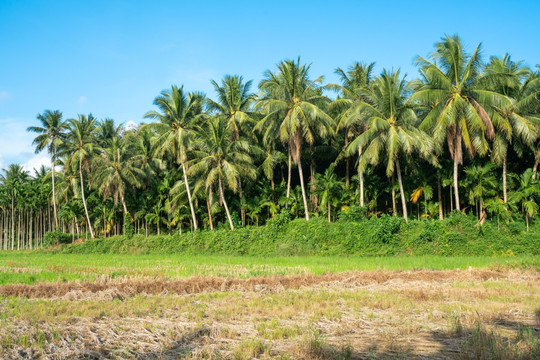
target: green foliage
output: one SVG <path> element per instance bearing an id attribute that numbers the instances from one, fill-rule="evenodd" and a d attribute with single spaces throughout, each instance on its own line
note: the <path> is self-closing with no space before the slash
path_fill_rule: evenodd
<path id="1" fill-rule="evenodd" d="M 267 222 L 267 227 L 277 230 L 281 229 L 289 223 L 291 219 L 290 211 L 288 209 L 284 209 L 278 214 L 277 214 Z"/>
<path id="2" fill-rule="evenodd" d="M 129 213 L 125 213 L 124 216 L 124 235 L 127 239 L 131 239 L 134 235 L 134 229 L 133 225 L 131 221 L 131 217 Z"/>
<path id="3" fill-rule="evenodd" d="M 47 246 L 53 246 L 61 244 L 68 244 L 72 243 L 72 236 L 73 235 L 64 233 L 59 230 L 54 231 L 46 233 L 44 239 L 44 245 Z"/>
<path id="4" fill-rule="evenodd" d="M 339 213 L 338 219 L 341 221 L 356 222 L 362 221 L 366 220 L 367 216 L 367 211 L 366 207 L 359 206 L 355 205 L 354 205 Z"/>
<path id="5" fill-rule="evenodd" d="M 406 221 L 402 218 L 385 214 L 376 220 L 372 220 L 377 222 L 377 225 L 375 233 L 375 240 L 381 242 L 385 244 L 395 243 L 398 239 L 397 235 L 401 228 Z"/>
<path id="6" fill-rule="evenodd" d="M 525 232 L 525 224 L 504 226 L 499 230 L 496 222 L 487 222 L 482 226 L 476 226 L 476 218 L 457 212 L 442 221 L 434 220 L 412 220 L 406 223 L 403 218 L 387 215 L 356 221 L 341 220 L 334 223 L 328 223 L 324 218 L 316 217 L 307 222 L 302 219 L 290 220 L 290 214 L 286 209 L 270 220 L 267 226 L 259 227 L 248 226 L 231 231 L 225 228 L 214 231 L 201 231 L 190 233 L 144 237 L 143 235 L 136 235 L 132 238 L 121 236 L 89 241 L 81 244 L 63 246 L 61 251 L 67 253 L 114 253 L 127 254 L 174 253 L 271 256 L 344 255 L 376 256 L 411 255 L 474 256 L 479 255 L 487 256 L 530 255 L 540 255 L 540 225 L 532 224 L 529 232 Z"/>

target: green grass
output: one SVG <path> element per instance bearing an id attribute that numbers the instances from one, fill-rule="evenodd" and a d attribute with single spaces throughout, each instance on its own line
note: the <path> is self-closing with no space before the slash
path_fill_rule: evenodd
<path id="1" fill-rule="evenodd" d="M 243 278 L 255 276 L 282 274 L 318 274 L 351 271 L 386 270 L 439 269 L 495 268 L 508 267 L 540 269 L 540 256 L 493 257 L 483 256 L 461 256 L 457 257 L 435 256 L 365 257 L 354 256 L 344 257 L 331 256 L 291 257 L 261 257 L 217 255 L 159 254 L 135 255 L 113 254 L 63 254 L 20 252 L 0 252 L 0 284 L 52 282 L 82 280 L 93 281 L 100 277 L 116 278 L 129 276 L 131 278 L 160 278 L 166 280 L 172 280 L 192 276 L 213 276 Z"/>

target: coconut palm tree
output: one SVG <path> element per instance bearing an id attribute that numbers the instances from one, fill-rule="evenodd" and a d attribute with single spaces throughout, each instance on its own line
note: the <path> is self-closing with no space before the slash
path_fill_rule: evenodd
<path id="1" fill-rule="evenodd" d="M 157 142 L 160 144 L 157 150 L 157 155 L 162 155 L 167 152 L 171 153 L 182 167 L 194 228 L 196 230 L 198 226 L 187 175 L 188 171 L 186 165 L 188 160 L 187 151 L 192 135 L 192 131 L 193 127 L 198 125 L 207 116 L 204 111 L 205 97 L 202 93 L 195 92 L 186 94 L 183 89 L 173 85 L 170 90 L 163 90 L 160 95 L 154 99 L 154 104 L 158 107 L 160 111 L 149 111 L 143 117 L 161 121 L 158 123 L 149 124 L 157 133 Z"/>
<path id="2" fill-rule="evenodd" d="M 349 145 L 346 151 L 350 155 L 356 152 L 360 147 L 365 149 L 359 160 L 359 171 L 363 172 L 368 164 L 376 165 L 380 163 L 382 155 L 386 164 L 386 173 L 389 178 L 397 173 L 402 203 L 403 217 L 408 221 L 407 209 L 401 171 L 400 157 L 411 155 L 413 151 L 419 151 L 421 155 L 428 158 L 432 150 L 432 143 L 427 135 L 415 127 L 416 117 L 413 104 L 406 100 L 411 91 L 410 84 L 406 82 L 404 77 L 400 78 L 399 70 L 388 72 L 384 70 L 380 77 L 376 79 L 367 96 L 368 100 L 362 104 L 358 111 L 366 118 L 367 130 L 354 139 Z"/>
<path id="3" fill-rule="evenodd" d="M 254 137 L 253 131 L 247 124 L 253 125 L 255 113 L 251 112 L 251 106 L 256 96 L 250 92 L 252 81 L 243 83 L 243 78 L 237 75 L 233 76 L 229 75 L 225 75 L 221 87 L 216 81 L 212 80 L 211 82 L 218 96 L 218 102 L 208 99 L 208 109 L 217 115 L 225 118 L 232 133 L 233 138 L 237 140 L 240 138 L 240 134 L 250 137 Z M 245 224 L 245 208 L 241 205 L 241 214 L 242 224 Z M 243 198 L 242 184 L 239 185 L 239 196 Z"/>
<path id="4" fill-rule="evenodd" d="M 101 150 L 100 156 L 95 158 L 95 165 L 94 180 L 99 191 L 105 198 L 113 194 L 114 204 L 116 206 L 119 198 L 123 208 L 124 214 L 128 214 L 125 198 L 125 193 L 128 188 L 138 188 L 142 185 L 141 181 L 145 174 L 138 166 L 137 159 L 129 148 L 125 138 L 114 137 L 110 141 L 110 147 Z"/>
<path id="5" fill-rule="evenodd" d="M 242 128 L 244 133 L 249 135 L 252 129 L 246 128 L 247 124 L 253 121 L 252 115 L 256 115 L 251 110 L 251 106 L 256 96 L 250 92 L 252 80 L 243 83 L 243 77 L 236 75 L 226 75 L 221 82 L 221 87 L 214 79 L 211 82 L 218 96 L 218 100 L 214 101 L 208 98 L 208 109 L 218 115 L 225 117 L 228 125 L 233 135 L 234 139 L 239 139 Z"/>
<path id="6" fill-rule="evenodd" d="M 69 127 L 65 137 L 65 141 L 59 154 L 66 157 L 64 168 L 65 172 L 69 170 L 78 171 L 80 184 L 80 190 L 82 198 L 89 230 L 92 238 L 95 238 L 95 236 L 89 214 L 84 189 L 84 184 L 83 167 L 87 174 L 90 175 L 90 165 L 94 157 L 99 152 L 99 147 L 95 141 L 94 135 L 96 127 L 96 118 L 91 114 L 87 115 L 78 115 L 78 119 L 68 119 Z"/>
<path id="7" fill-rule="evenodd" d="M 96 141 L 100 147 L 104 148 L 110 146 L 114 139 L 120 137 L 123 131 L 122 124 L 116 125 L 113 119 L 107 118 L 103 120 L 96 124 Z"/>
<path id="8" fill-rule="evenodd" d="M 52 172 L 52 199 L 54 214 L 54 218 L 55 230 L 58 226 L 57 207 L 55 189 L 55 175 L 56 153 L 64 135 L 67 129 L 67 125 L 62 118 L 62 112 L 58 111 L 45 110 L 43 114 L 38 114 L 37 118 L 41 123 L 42 127 L 34 126 L 28 127 L 27 131 L 29 131 L 40 134 L 33 140 L 33 145 L 36 145 L 36 154 L 46 148 L 51 156 Z"/>
<path id="9" fill-rule="evenodd" d="M 319 196 L 319 200 L 321 208 L 326 207 L 327 213 L 328 222 L 331 222 L 331 207 L 338 205 L 340 193 L 344 188 L 344 184 L 337 176 L 334 171 L 335 166 L 331 165 L 326 169 L 324 174 L 315 174 L 315 180 L 317 184 L 316 191 Z"/>
<path id="10" fill-rule="evenodd" d="M 510 194 L 510 202 L 520 206 L 525 218 L 527 230 L 529 232 L 529 219 L 537 215 L 539 207 L 538 202 L 540 195 L 540 186 L 538 181 L 534 176 L 532 169 L 527 169 L 522 175 L 512 174 L 510 175 L 518 182 L 518 188 Z"/>
<path id="11" fill-rule="evenodd" d="M 476 153 L 484 154 L 489 149 L 486 137 L 492 140 L 495 134 L 491 117 L 486 110 L 489 106 L 502 106 L 509 103 L 506 97 L 495 92 L 487 89 L 481 73 L 480 44 L 470 56 L 465 53 L 460 38 L 456 35 L 444 37 L 437 45 L 429 60 L 419 56 L 416 61 L 420 68 L 423 82 L 412 96 L 412 101 L 417 101 L 425 106 L 426 115 L 421 124 L 420 129 L 431 132 L 438 153 L 442 153 L 442 145 L 446 140 L 454 166 L 453 172 L 454 178 L 454 192 L 456 209 L 460 211 L 460 206 L 458 186 L 458 166 L 463 163 L 463 147 L 467 150 L 472 158 Z"/>
<path id="12" fill-rule="evenodd" d="M 535 106 L 538 102 L 540 91 L 540 78 L 533 78 L 529 69 L 522 65 L 522 62 L 513 62 L 510 55 L 506 54 L 501 58 L 491 57 L 490 63 L 486 66 L 485 73 L 494 78 L 490 88 L 495 91 L 510 98 L 510 103 L 493 107 L 492 117 L 496 130 L 493 146 L 492 157 L 495 162 L 503 166 L 503 202 L 507 203 L 507 163 L 508 145 L 513 143 L 517 154 L 521 156 L 523 152 L 523 146 L 530 148 L 534 151 L 534 144 L 540 133 L 540 117 L 535 112 Z"/>
<path id="13" fill-rule="evenodd" d="M 468 167 L 464 170 L 466 177 L 463 185 L 468 191 L 469 204 L 477 206 L 478 218 L 482 221 L 484 208 L 484 198 L 495 195 L 495 189 L 497 185 L 497 182 L 493 172 L 495 166 L 491 163 L 487 163 L 486 165 L 482 166 L 477 165 Z"/>
<path id="14" fill-rule="evenodd" d="M 331 105 L 331 109 L 339 112 L 337 119 L 337 132 L 341 129 L 345 129 L 344 140 L 344 148 L 348 148 L 349 138 L 354 135 L 353 127 L 357 127 L 357 131 L 361 132 L 365 130 L 365 122 L 358 112 L 361 107 L 361 103 L 366 100 L 366 93 L 373 80 L 373 72 L 375 63 L 365 64 L 356 62 L 346 71 L 338 67 L 335 72 L 340 78 L 342 85 L 330 84 L 326 87 L 340 91 L 340 95 Z M 364 206 L 364 174 L 359 173 L 360 191 L 360 206 Z M 350 177 L 349 162 L 349 156 L 346 159 L 346 185 L 348 186 Z M 358 154 L 363 153 L 360 147 Z"/>
<path id="15" fill-rule="evenodd" d="M 197 189 L 203 186 L 208 190 L 213 186 L 217 187 L 227 215 L 231 230 L 235 230 L 229 209 L 225 197 L 225 189 L 228 188 L 236 193 L 238 191 L 241 177 L 246 177 L 252 179 L 256 178 L 256 168 L 253 164 L 253 160 L 252 156 L 254 148 L 250 146 L 249 142 L 244 139 L 233 140 L 231 135 L 232 133 L 227 122 L 224 118 L 218 116 L 212 118 L 204 125 L 197 128 L 197 140 L 194 144 L 192 152 L 194 156 L 188 174 L 195 176 L 199 176 L 200 178 L 195 187 Z"/>
<path id="16" fill-rule="evenodd" d="M 30 178 L 28 172 L 26 172 L 20 164 L 10 164 L 7 169 L 2 169 L 3 172 L 0 176 L 0 182 L 6 190 L 11 201 L 11 221 L 11 249 L 14 250 L 14 243 L 16 235 L 15 215 L 16 209 L 18 206 L 19 199 L 22 191 L 23 184 L 27 182 Z"/>
<path id="17" fill-rule="evenodd" d="M 266 95 L 260 100 L 258 105 L 266 114 L 257 125 L 257 129 L 274 128 L 267 122 L 273 122 L 277 116 L 282 116 L 277 133 L 282 142 L 288 142 L 289 156 L 289 171 L 288 190 L 290 186 L 290 162 L 291 158 L 298 167 L 306 220 L 310 220 L 301 161 L 302 147 L 305 140 L 310 145 L 314 143 L 315 134 L 324 137 L 333 132 L 333 120 L 317 105 L 323 102 L 328 102 L 328 99 L 323 96 L 320 84 L 324 78 L 319 77 L 312 81 L 309 78 L 310 65 L 301 64 L 299 57 L 296 61 L 286 60 L 279 63 L 277 74 L 267 70 L 259 86 Z"/>

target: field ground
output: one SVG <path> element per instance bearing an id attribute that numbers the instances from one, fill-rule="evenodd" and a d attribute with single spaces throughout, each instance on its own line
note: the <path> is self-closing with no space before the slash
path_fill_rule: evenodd
<path id="1" fill-rule="evenodd" d="M 529 359 L 540 358 L 540 277 L 538 257 L 489 258 L 485 257 L 407 257 L 385 258 L 331 257 L 256 258 L 242 257 L 178 255 L 61 255 L 3 252 L 0 258 L 0 358 L 140 358 L 144 359 L 195 358 L 230 359 L 266 358 L 297 359 L 414 358 Z"/>

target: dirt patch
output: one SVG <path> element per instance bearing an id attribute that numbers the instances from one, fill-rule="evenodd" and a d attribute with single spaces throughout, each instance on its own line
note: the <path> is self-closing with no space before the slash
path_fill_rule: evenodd
<path id="1" fill-rule="evenodd" d="M 252 277 L 247 279 L 212 277 L 191 277 L 183 280 L 167 281 L 160 279 L 139 281 L 127 279 L 102 279 L 96 282 L 81 282 L 43 283 L 31 285 L 15 284 L 0 286 L 0 296 L 8 296 L 32 298 L 64 298 L 70 300 L 78 300 L 92 298 L 103 298 L 103 300 L 120 299 L 139 294 L 155 295 L 168 294 L 195 294 L 204 292 L 231 291 L 279 292 L 285 289 L 293 289 L 312 286 L 336 286 L 348 288 L 363 287 L 386 285 L 395 288 L 406 284 L 408 288 L 422 287 L 427 283 L 435 284 L 463 281 L 485 281 L 491 279 L 502 279 L 516 281 L 540 281 L 540 276 L 538 272 L 512 270 L 502 271 L 472 270 L 459 270 L 437 271 L 433 270 L 411 271 L 382 271 L 356 272 L 316 275 L 279 275 L 259 277 Z"/>

